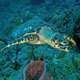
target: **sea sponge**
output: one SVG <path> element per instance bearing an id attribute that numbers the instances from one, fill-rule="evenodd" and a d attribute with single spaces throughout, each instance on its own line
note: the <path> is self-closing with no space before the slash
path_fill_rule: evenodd
<path id="1" fill-rule="evenodd" d="M 45 79 L 45 74 L 44 76 L 46 69 L 45 71 L 45 66 L 44 62 L 40 61 L 35 61 L 33 62 L 26 67 L 25 70 L 25 80 L 34 80 L 32 79 L 37 80 L 45 80 L 44 77 Z"/>

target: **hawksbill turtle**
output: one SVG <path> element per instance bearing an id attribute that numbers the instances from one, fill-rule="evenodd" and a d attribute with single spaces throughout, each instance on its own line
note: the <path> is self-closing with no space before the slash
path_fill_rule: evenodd
<path id="1" fill-rule="evenodd" d="M 47 44 L 51 46 L 60 50 L 69 51 L 69 48 L 74 45 L 76 45 L 75 41 L 72 39 L 66 36 L 64 36 L 58 33 L 54 33 L 51 29 L 51 28 L 47 26 L 43 26 L 38 32 L 36 31 L 37 32 L 27 33 L 25 34 L 16 40 L 14 40 L 16 41 L 9 44 L 0 51 L 5 51 L 3 50 L 11 46 L 23 43 L 27 43 L 31 44 L 35 45 L 33 44 L 38 45 Z"/>
<path id="2" fill-rule="evenodd" d="M 42 27 L 37 28 L 33 33 L 33 31 L 29 32 L 25 32 L 25 30 L 28 31 L 28 29 L 24 29 L 26 24 L 27 25 L 30 26 L 27 28 L 31 28 L 30 25 L 27 24 L 28 22 L 24 24 L 22 24 L 20 28 L 19 28 L 12 34 L 15 39 L 13 42 L 4 47 L 1 51 L 3 51 L 7 48 L 11 46 L 23 43 L 28 43 L 34 45 L 38 45 L 47 44 L 53 47 L 53 48 L 57 48 L 57 49 L 65 51 L 69 51 L 69 47 L 70 48 L 75 45 L 76 45 L 75 41 L 72 39 L 66 36 L 59 33 L 55 33 L 51 28 L 52 27 L 47 26 L 43 26 L 47 24 L 41 25 L 40 24 L 45 22 L 41 21 L 38 22 L 41 23 L 37 25 L 37 23 L 36 26 L 38 26 L 38 25 Z M 34 21 L 33 24 L 34 22 L 33 26 L 36 22 Z M 30 23 L 31 25 L 31 21 L 29 21 Z M 20 29 L 20 33 L 18 32 Z M 16 32 L 17 34 L 18 35 L 15 34 Z"/>

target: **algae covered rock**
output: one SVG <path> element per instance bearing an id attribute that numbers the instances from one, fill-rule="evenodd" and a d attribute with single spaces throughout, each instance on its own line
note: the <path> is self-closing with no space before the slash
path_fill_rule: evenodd
<path id="1" fill-rule="evenodd" d="M 79 79 L 79 72 L 76 72 L 76 70 L 79 70 L 80 66 L 79 68 L 80 64 L 79 59 L 79 55 L 77 53 L 73 52 L 67 52 L 69 53 L 65 53 L 63 57 L 58 56 L 59 57 L 56 57 L 58 54 L 54 54 L 56 55 L 54 58 L 57 60 L 53 60 L 53 65 L 54 65 L 53 69 L 55 69 L 55 74 L 53 73 L 55 75 L 54 79 L 55 77 L 55 80 L 59 80 L 58 79 L 62 80 L 66 79 L 64 80 L 71 80 L 69 79 L 76 80 L 77 80 L 77 76 Z M 57 61 L 57 65 L 56 63 Z M 75 56 L 74 57 L 74 55 L 75 55 Z"/>
<path id="2" fill-rule="evenodd" d="M 72 15 L 73 17 L 72 12 L 71 10 L 63 10 L 63 12 L 60 10 L 56 10 L 53 12 L 53 16 L 51 20 L 52 24 L 53 24 L 57 27 L 55 28 L 58 28 L 58 32 L 60 32 L 64 34 L 66 34 L 72 37 L 73 37 L 74 32 L 74 28 L 75 24 L 73 20 L 73 19 Z"/>

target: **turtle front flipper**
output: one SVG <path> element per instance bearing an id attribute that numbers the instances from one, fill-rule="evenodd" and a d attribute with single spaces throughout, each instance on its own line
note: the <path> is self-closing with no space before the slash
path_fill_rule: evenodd
<path id="1" fill-rule="evenodd" d="M 16 39 L 18 40 L 13 41 L 2 49 L 1 48 L 1 52 L 2 52 L 9 47 L 13 46 L 14 45 L 25 43 L 32 42 L 33 41 L 37 41 L 39 39 L 37 35 L 32 35 L 34 34 L 30 35 L 32 34 L 25 36 L 21 38 Z"/>

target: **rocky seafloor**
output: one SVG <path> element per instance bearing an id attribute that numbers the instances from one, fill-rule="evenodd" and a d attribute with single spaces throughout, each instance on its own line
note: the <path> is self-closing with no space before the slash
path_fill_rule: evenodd
<path id="1" fill-rule="evenodd" d="M 46 65 L 46 73 L 52 77 L 52 78 L 48 80 L 80 80 L 80 0 L 0 0 L 0 50 L 4 47 L 9 43 L 14 40 L 17 34 L 19 38 L 23 34 L 25 34 L 25 32 L 23 29 L 25 28 L 26 31 L 29 32 L 37 31 L 37 28 L 39 28 L 42 26 L 49 26 L 55 31 L 53 32 L 58 32 L 74 39 L 76 43 L 76 45 L 67 52 L 65 51 L 59 50 L 48 45 L 47 44 L 43 45 L 39 45 L 21 44 L 17 45 L 7 48 L 4 52 L 0 52 L 0 80 L 25 80 L 24 77 L 25 77 L 24 74 L 25 67 L 30 63 L 34 62 L 35 61 L 43 61 Z M 36 72 L 36 68 L 35 71 L 33 72 Z M 34 80 L 36 80 L 35 78 Z"/>

